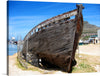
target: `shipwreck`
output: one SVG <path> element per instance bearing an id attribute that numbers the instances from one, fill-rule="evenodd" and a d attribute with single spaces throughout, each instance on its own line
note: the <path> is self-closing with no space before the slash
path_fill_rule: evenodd
<path id="1" fill-rule="evenodd" d="M 25 36 L 24 41 L 22 52 L 21 52 L 24 59 L 25 59 L 29 62 L 34 64 L 37 63 L 39 65 L 40 62 L 42 65 L 43 66 L 56 66 L 66 71 L 66 72 L 70 72 L 72 71 L 72 67 L 76 65 L 75 54 L 79 41 L 80 38 L 82 33 L 83 27 L 83 20 L 82 9 L 84 8 L 81 3 L 80 5 L 76 5 L 77 9 L 75 9 L 71 11 L 61 14 L 46 20 L 39 24 L 29 31 L 29 33 Z M 75 18 L 74 19 L 70 19 L 71 16 L 75 16 Z"/>

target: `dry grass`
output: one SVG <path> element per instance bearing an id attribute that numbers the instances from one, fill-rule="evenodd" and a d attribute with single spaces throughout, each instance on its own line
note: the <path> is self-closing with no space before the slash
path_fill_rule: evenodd
<path id="1" fill-rule="evenodd" d="M 82 54 L 78 55 L 77 53 L 76 56 L 77 65 L 74 67 L 72 72 L 75 73 L 84 73 L 93 72 L 97 72 L 97 70 L 95 70 L 96 65 L 100 65 L 100 56 L 94 56 Z"/>
<path id="2" fill-rule="evenodd" d="M 34 66 L 31 65 L 31 64 L 24 62 L 27 64 L 28 68 L 27 69 L 24 67 L 22 65 L 19 61 L 20 60 L 16 59 L 16 63 L 17 67 L 23 70 L 27 70 L 38 71 L 42 73 L 42 71 L 38 68 Z"/>
<path id="3" fill-rule="evenodd" d="M 54 71 L 50 71 L 39 68 L 32 65 L 26 62 L 25 63 L 27 64 L 28 68 L 27 69 L 24 67 L 22 65 L 19 61 L 20 60 L 16 59 L 16 63 L 17 67 L 23 70 L 29 71 L 29 70 L 33 71 L 37 71 L 41 73 L 42 74 L 52 74 L 56 72 Z"/>
<path id="4" fill-rule="evenodd" d="M 100 65 L 100 59 L 99 61 L 100 57 L 100 56 L 93 56 L 81 54 L 80 55 L 76 54 L 76 58 L 77 64 L 74 68 L 73 66 L 73 70 L 72 73 L 84 73 L 93 72 L 97 72 L 94 67 L 97 65 Z M 26 69 L 20 64 L 18 60 L 17 61 L 16 65 L 21 69 L 24 70 L 28 70 L 37 71 L 41 73 L 42 74 L 54 74 L 56 71 L 55 70 L 51 72 L 50 71 L 45 73 L 46 70 L 42 69 L 39 68 L 31 65 L 32 64 L 27 63 L 28 67 L 28 69 Z"/>

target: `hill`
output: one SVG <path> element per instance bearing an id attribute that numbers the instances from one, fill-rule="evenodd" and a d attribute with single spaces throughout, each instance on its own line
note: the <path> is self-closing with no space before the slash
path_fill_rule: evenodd
<path id="1" fill-rule="evenodd" d="M 86 21 L 84 21 L 83 33 L 97 33 L 97 30 L 100 29 L 100 27 L 95 26 L 97 25 L 90 24 Z"/>
<path id="2" fill-rule="evenodd" d="M 84 21 L 83 31 L 82 34 L 81 39 L 84 40 L 88 40 L 88 37 L 89 39 L 91 35 L 97 35 L 97 30 L 100 29 L 100 27 L 98 27 L 95 25 L 91 24 L 86 21 Z"/>

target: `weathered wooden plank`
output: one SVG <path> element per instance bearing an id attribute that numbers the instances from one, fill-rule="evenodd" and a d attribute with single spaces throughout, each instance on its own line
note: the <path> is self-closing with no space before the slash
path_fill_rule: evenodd
<path id="1" fill-rule="evenodd" d="M 39 25 L 32 29 L 36 30 L 38 26 L 39 29 L 41 29 L 37 32 L 31 35 L 30 36 L 30 32 L 25 36 L 30 38 L 24 40 L 24 42 L 22 54 L 23 54 L 25 58 L 26 57 L 26 51 L 28 50 L 27 54 L 28 53 L 27 57 L 32 57 L 27 59 L 33 59 L 35 58 L 31 55 L 36 55 L 34 56 L 38 58 L 36 59 L 41 59 L 42 61 L 41 63 L 44 65 L 48 65 L 50 64 L 61 68 L 62 69 L 67 70 L 65 71 L 70 72 L 72 68 L 76 63 L 75 58 L 75 53 L 78 45 L 79 39 L 81 35 L 83 27 L 83 23 L 82 8 L 83 8 L 82 5 L 77 5 L 77 10 L 72 11 L 60 15 L 61 17 L 59 21 L 53 22 L 54 19 L 59 17 L 60 16 L 56 16 L 52 18 L 47 20 L 47 22 L 50 21 L 50 24 L 46 25 L 45 26 L 46 21 L 43 22 L 39 24 Z M 65 19 L 61 19 L 66 15 L 68 14 L 67 18 L 68 17 L 69 17 L 73 15 L 77 15 L 75 17 L 75 19 L 69 20 Z M 41 27 L 39 26 L 41 26 L 43 25 L 43 27 L 39 28 Z M 28 44 L 27 46 L 27 42 L 28 40 Z M 45 29 L 43 28 L 44 27 L 45 27 Z M 28 49 L 27 47 L 28 45 Z M 77 14 L 76 12 L 77 11 Z"/>

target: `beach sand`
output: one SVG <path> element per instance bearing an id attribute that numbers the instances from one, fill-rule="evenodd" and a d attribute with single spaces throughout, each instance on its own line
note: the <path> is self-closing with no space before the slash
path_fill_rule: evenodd
<path id="1" fill-rule="evenodd" d="M 16 66 L 17 53 L 12 56 L 8 56 L 9 58 L 9 76 L 25 76 L 36 75 L 40 75 L 41 73 L 37 71 L 33 71 L 27 70 L 29 71 L 23 70 L 22 70 Z M 79 46 L 79 50 L 76 51 L 79 52 L 81 54 L 87 54 L 93 56 L 100 56 L 100 44 L 91 44 L 87 45 L 83 45 Z M 56 71 L 55 74 L 68 74 L 60 71 Z M 98 70 L 99 73 L 100 71 L 100 65 L 97 65 L 96 70 Z"/>
<path id="2" fill-rule="evenodd" d="M 18 53 L 14 54 L 13 56 L 9 56 L 9 76 L 25 76 L 36 75 L 49 74 L 67 74 L 67 73 L 59 71 L 49 70 L 40 69 L 44 72 L 42 73 L 41 73 L 38 71 L 24 70 L 23 70 L 19 68 L 18 67 L 16 64 L 17 54 Z"/>
<path id="3" fill-rule="evenodd" d="M 95 56 L 100 56 L 100 44 L 90 44 L 86 45 L 80 45 L 78 50 L 76 51 L 82 54 L 94 55 Z"/>
<path id="4" fill-rule="evenodd" d="M 36 71 L 32 72 L 34 71 L 28 71 L 22 70 L 16 66 L 16 63 L 17 53 L 12 56 L 9 56 L 9 76 L 26 76 L 33 75 L 42 74 L 40 72 Z"/>

